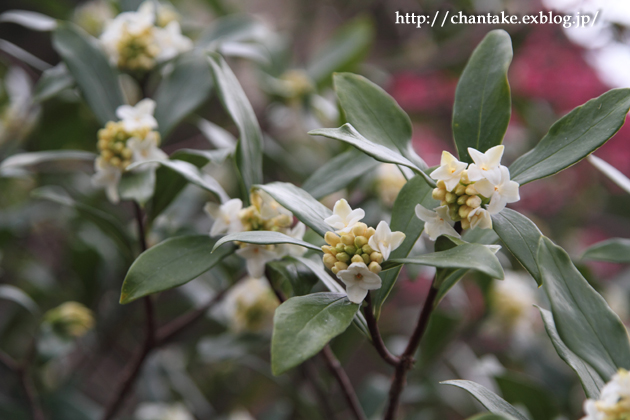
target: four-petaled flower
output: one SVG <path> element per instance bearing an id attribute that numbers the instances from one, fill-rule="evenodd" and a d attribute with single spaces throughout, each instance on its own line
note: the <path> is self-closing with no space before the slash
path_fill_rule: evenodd
<path id="1" fill-rule="evenodd" d="M 486 197 L 491 199 L 487 209 L 490 214 L 496 214 L 505 208 L 507 203 L 513 203 L 520 200 L 518 183 L 510 180 L 510 174 L 508 168 L 504 166 L 500 166 L 500 180 L 495 184 L 491 183 L 488 179 L 483 179 L 474 184 L 477 192 Z"/>
<path id="2" fill-rule="evenodd" d="M 214 203 L 207 203 L 204 209 L 215 220 L 210 231 L 210 236 L 216 236 L 224 234 L 228 234 L 237 233 L 243 231 L 243 226 L 239 216 L 243 204 L 240 199 L 231 199 L 219 206 Z"/>
<path id="3" fill-rule="evenodd" d="M 468 166 L 468 176 L 469 180 L 474 182 L 486 179 L 495 185 L 499 183 L 501 177 L 500 168 L 500 164 L 504 149 L 504 145 L 499 145 L 488 149 L 484 154 L 475 149 L 469 147 L 468 151 L 474 163 Z"/>
<path id="4" fill-rule="evenodd" d="M 286 244 L 278 245 L 279 249 L 279 254 L 283 256 L 287 255 L 295 257 L 300 257 L 306 252 L 306 248 L 298 245 Z M 306 226 L 302 222 L 298 222 L 295 226 L 286 232 L 287 235 L 295 239 L 303 239 L 305 232 Z"/>
<path id="5" fill-rule="evenodd" d="M 477 207 L 471 211 L 468 215 L 468 220 L 470 224 L 471 229 L 474 229 L 478 227 L 482 229 L 492 229 L 492 220 L 489 212 L 481 207 Z"/>
<path id="6" fill-rule="evenodd" d="M 415 208 L 416 217 L 425 222 L 424 231 L 429 235 L 430 239 L 434 241 L 441 235 L 449 235 L 455 237 L 461 237 L 452 226 L 453 222 L 450 217 L 448 211 L 448 206 L 444 205 L 436 208 L 435 211 L 430 210 L 419 204 Z"/>
<path id="7" fill-rule="evenodd" d="M 136 137 L 131 137 L 127 142 L 127 146 L 132 152 L 134 162 L 138 162 L 158 160 L 168 160 L 168 155 L 159 148 L 159 138 L 157 132 L 151 131 L 146 135 L 144 139 L 140 139 Z M 148 164 L 140 168 L 142 170 L 147 170 L 146 166 L 155 168 L 158 164 Z"/>
<path id="8" fill-rule="evenodd" d="M 430 174 L 431 178 L 444 181 L 447 191 L 451 191 L 459 184 L 462 172 L 467 168 L 467 164 L 458 160 L 450 153 L 444 150 L 441 157 L 441 166 Z"/>
<path id="9" fill-rule="evenodd" d="M 388 260 L 390 253 L 400 246 L 404 240 L 406 236 L 403 232 L 392 232 L 387 222 L 381 221 L 376 228 L 374 235 L 371 236 L 368 243 L 373 250 L 381 253 L 383 257 L 383 260 Z"/>
<path id="10" fill-rule="evenodd" d="M 125 105 L 119 106 L 116 110 L 117 117 L 121 119 L 125 130 L 129 132 L 144 128 L 153 129 L 157 128 L 158 124 L 153 115 L 156 104 L 152 99 L 147 98 L 138 102 L 135 106 Z"/>
<path id="11" fill-rule="evenodd" d="M 247 244 L 246 246 L 237 250 L 235 253 L 246 260 L 246 265 L 249 275 L 254 278 L 262 278 L 264 275 L 264 271 L 266 263 L 279 258 L 278 254 L 274 250 L 270 250 L 267 245 Z"/>
<path id="12" fill-rule="evenodd" d="M 346 286 L 346 290 L 349 300 L 354 303 L 360 304 L 366 296 L 369 290 L 379 289 L 381 286 L 381 278 L 376 274 L 370 271 L 365 263 L 352 263 L 348 268 L 337 273 L 337 277 L 341 279 Z"/>
<path id="13" fill-rule="evenodd" d="M 346 233 L 351 231 L 355 224 L 365 217 L 365 210 L 358 208 L 353 211 L 345 199 L 341 199 L 336 202 L 333 209 L 333 214 L 325 219 L 325 222 L 334 228 L 337 233 Z"/>

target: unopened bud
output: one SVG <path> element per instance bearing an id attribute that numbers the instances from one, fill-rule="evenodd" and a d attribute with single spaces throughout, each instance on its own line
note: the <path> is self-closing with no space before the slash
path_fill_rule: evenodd
<path id="1" fill-rule="evenodd" d="M 369 244 L 367 244 L 362 247 L 363 254 L 364 253 L 369 255 L 374 251 Z"/>
<path id="2" fill-rule="evenodd" d="M 326 267 L 330 269 L 332 268 L 337 261 L 335 257 L 336 256 L 334 256 L 330 254 L 325 254 L 323 257 L 323 261 Z"/>
<path id="3" fill-rule="evenodd" d="M 345 250 L 345 245 L 341 242 L 337 244 L 334 249 L 338 252 L 344 252 Z"/>
<path id="4" fill-rule="evenodd" d="M 460 177 L 460 182 L 464 184 L 470 184 L 470 181 L 467 170 L 463 170 Z"/>
<path id="5" fill-rule="evenodd" d="M 349 259 L 350 261 L 350 256 L 346 253 L 345 252 L 341 252 L 341 253 L 336 254 L 336 259 L 341 262 L 347 262 Z"/>
<path id="6" fill-rule="evenodd" d="M 353 227 L 352 232 L 355 236 L 364 236 L 368 227 L 367 226 L 365 223 L 359 222 Z"/>
<path id="7" fill-rule="evenodd" d="M 439 201 L 443 201 L 445 197 L 446 191 L 446 190 L 438 188 L 434 188 L 432 192 L 432 198 Z"/>
<path id="8" fill-rule="evenodd" d="M 364 253 L 365 254 L 361 254 L 362 260 L 366 265 L 369 265 L 372 261 L 370 257 L 370 254 Z"/>
<path id="9" fill-rule="evenodd" d="M 459 209 L 458 213 L 461 218 L 463 219 L 467 218 L 468 215 L 472 209 L 468 206 L 466 205 L 462 205 Z"/>
<path id="10" fill-rule="evenodd" d="M 373 227 L 369 227 L 367 230 L 366 234 L 364 236 L 369 239 L 369 238 L 375 234 L 375 229 Z"/>
<path id="11" fill-rule="evenodd" d="M 457 200 L 457 204 L 460 205 L 464 205 L 469 197 L 470 196 L 465 195 L 461 195 Z"/>
<path id="12" fill-rule="evenodd" d="M 447 192 L 445 195 L 445 201 L 450 204 L 455 203 L 457 199 L 457 195 L 451 192 Z"/>
<path id="13" fill-rule="evenodd" d="M 284 227 L 288 227 L 292 224 L 293 220 L 294 219 L 290 216 L 286 214 L 281 214 L 275 218 L 275 223 L 277 226 Z"/>
<path id="14" fill-rule="evenodd" d="M 110 159 L 110 165 L 118 167 L 121 163 L 121 159 L 116 156 L 115 156 Z"/>
<path id="15" fill-rule="evenodd" d="M 122 150 L 121 155 L 126 159 L 130 159 L 133 155 L 132 149 L 126 148 Z"/>
<path id="16" fill-rule="evenodd" d="M 477 196 L 476 195 L 471 197 L 466 201 L 466 205 L 472 208 L 476 208 L 480 206 L 481 204 L 481 199 Z"/>
<path id="17" fill-rule="evenodd" d="M 345 245 L 351 245 L 354 243 L 354 239 L 355 239 L 354 235 L 350 233 L 351 234 L 345 234 L 341 236 L 341 243 L 343 243 Z"/>
<path id="18" fill-rule="evenodd" d="M 439 189 L 444 189 L 444 190 L 446 189 L 446 185 L 444 181 L 442 180 L 437 181 L 437 184 L 436 184 Z"/>
<path id="19" fill-rule="evenodd" d="M 460 195 L 464 194 L 466 187 L 465 185 L 459 184 L 458 184 L 455 189 L 454 191 L 456 195 Z"/>
<path id="20" fill-rule="evenodd" d="M 336 254 L 336 250 L 330 246 L 326 245 L 325 245 L 321 247 L 322 251 L 326 254 Z"/>
<path id="21" fill-rule="evenodd" d="M 347 254 L 352 255 L 356 253 L 357 249 L 355 246 L 351 245 L 349 246 L 345 246 L 344 250 Z"/>
<path id="22" fill-rule="evenodd" d="M 358 236 L 355 238 L 354 245 L 358 248 L 356 249 L 360 249 L 368 243 L 368 239 L 366 237 L 362 236 Z"/>
<path id="23" fill-rule="evenodd" d="M 346 263 L 342 262 L 337 262 L 336 264 L 335 262 L 334 268 L 336 268 L 340 271 L 346 270 L 348 267 L 348 265 Z"/>
<path id="24" fill-rule="evenodd" d="M 94 327 L 94 318 L 91 310 L 79 303 L 75 302 L 67 302 L 47 312 L 44 316 L 45 322 L 49 324 L 55 332 L 65 338 L 78 337 L 82 336 Z"/>
<path id="25" fill-rule="evenodd" d="M 354 263 L 364 263 L 364 260 L 361 255 L 355 255 L 351 258 L 351 262 Z"/>
<path id="26" fill-rule="evenodd" d="M 383 257 L 381 253 L 376 251 L 372 253 L 371 252 L 370 257 L 371 261 L 376 262 L 380 264 L 383 260 Z"/>
<path id="27" fill-rule="evenodd" d="M 330 270 L 336 275 L 340 270 L 335 266 L 333 266 Z"/>
<path id="28" fill-rule="evenodd" d="M 472 184 L 467 186 L 465 192 L 467 195 L 474 196 L 478 194 L 475 187 L 474 188 L 474 184 Z"/>
<path id="29" fill-rule="evenodd" d="M 121 142 L 117 142 L 113 144 L 111 148 L 116 152 L 120 153 L 124 148 L 124 144 Z"/>
<path id="30" fill-rule="evenodd" d="M 461 223 L 461 228 L 465 230 L 470 228 L 470 223 L 468 219 L 462 219 L 460 223 Z"/>
<path id="31" fill-rule="evenodd" d="M 382 268 L 379 263 L 375 262 L 371 262 L 368 267 L 368 269 L 372 272 L 376 274 L 379 274 L 382 270 Z"/>
<path id="32" fill-rule="evenodd" d="M 331 245 L 334 246 L 336 246 L 340 241 L 340 239 L 338 235 L 333 232 L 329 231 L 330 232 L 326 232 L 325 237 L 324 236 L 326 242 Z"/>
<path id="33" fill-rule="evenodd" d="M 454 221 L 459 221 L 461 218 L 458 213 L 458 208 L 453 209 L 449 210 L 449 214 L 450 218 Z"/>

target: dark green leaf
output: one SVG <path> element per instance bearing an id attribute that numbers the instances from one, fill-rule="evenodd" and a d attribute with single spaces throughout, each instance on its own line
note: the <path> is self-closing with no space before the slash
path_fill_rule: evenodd
<path id="1" fill-rule="evenodd" d="M 145 296 L 173 288 L 184 284 L 196 278 L 220 262 L 234 251 L 234 247 L 224 247 L 212 254 L 212 250 L 216 241 L 206 235 L 191 235 L 171 238 L 166 240 L 142 253 L 129 269 L 122 286 L 120 304 L 126 304 Z"/>
<path id="2" fill-rule="evenodd" d="M 97 47 L 98 43 L 78 27 L 68 24 L 60 24 L 53 33 L 53 47 L 62 58 L 78 85 L 86 101 L 96 116 L 102 124 L 117 120 L 115 112 L 117 107 L 124 104 L 123 96 L 119 85 L 117 72 L 110 66 L 103 52 Z"/>
<path id="3" fill-rule="evenodd" d="M 452 385 L 466 390 L 473 396 L 487 409 L 494 414 L 507 416 L 508 418 L 518 420 L 529 420 L 505 400 L 483 386 L 471 381 L 463 380 L 451 380 L 449 381 L 441 382 L 441 384 Z"/>
<path id="4" fill-rule="evenodd" d="M 268 231 L 247 231 L 227 235 L 219 239 L 216 243 L 213 249 L 213 252 L 222 245 L 229 242 L 236 241 L 247 243 L 264 245 L 269 244 L 292 244 L 319 251 L 322 250 L 317 246 L 299 239 L 297 239 L 280 232 Z"/>
<path id="5" fill-rule="evenodd" d="M 550 302 L 554 320 L 559 336 L 569 349 L 594 368 L 606 382 L 620 368 L 630 369 L 630 344 L 627 331 L 620 319 L 610 308 L 606 302 L 590 285 L 572 263 L 567 253 L 544 236 L 540 241 L 537 258 L 544 287 Z"/>
<path id="6" fill-rule="evenodd" d="M 630 89 L 613 89 L 597 98 L 593 99 L 578 107 L 552 125 L 549 131 L 541 140 L 536 147 L 515 161 L 509 168 L 512 179 L 522 185 L 534 180 L 553 175 L 585 158 L 608 141 L 623 125 L 630 106 Z"/>
<path id="7" fill-rule="evenodd" d="M 457 85 L 453 110 L 453 119 L 452 123 L 453 133 L 460 160 L 467 162 L 472 162 L 467 150 L 469 146 L 483 153 L 491 147 L 501 144 L 510 120 L 511 110 L 510 88 L 507 77 L 507 71 L 513 56 L 510 36 L 503 30 L 494 30 L 488 33 L 472 54 Z"/>
<path id="8" fill-rule="evenodd" d="M 271 277 L 271 280 L 275 280 L 287 282 L 290 284 L 295 296 L 301 296 L 309 293 L 317 282 L 318 278 L 314 273 L 298 260 L 292 257 L 286 257 L 281 260 L 267 263 L 267 270 Z"/>
<path id="9" fill-rule="evenodd" d="M 588 248 L 583 255 L 581 259 L 612 262 L 619 263 L 630 263 L 630 239 L 620 238 L 614 238 L 600 242 Z"/>
<path id="10" fill-rule="evenodd" d="M 71 87 L 75 84 L 74 78 L 73 78 L 65 64 L 61 63 L 56 66 L 46 70 L 42 74 L 36 85 L 33 99 L 37 102 L 44 101 L 53 97 L 62 91 Z"/>
<path id="11" fill-rule="evenodd" d="M 498 214 L 492 216 L 493 228 L 507 248 L 514 256 L 532 276 L 536 281 L 539 286 L 543 284 L 536 259 L 538 247 L 538 242 L 542 236 L 540 231 L 535 224 L 522 214 L 508 208 L 506 208 Z"/>
<path id="12" fill-rule="evenodd" d="M 342 333 L 347 329 L 358 310 L 360 305 L 351 303 L 345 294 L 327 293 L 316 293 L 311 295 L 290 298 L 277 308 L 274 317 L 274 324 L 271 347 L 271 359 L 272 371 L 274 375 L 279 375 L 296 366 L 318 353 L 330 340 Z"/>

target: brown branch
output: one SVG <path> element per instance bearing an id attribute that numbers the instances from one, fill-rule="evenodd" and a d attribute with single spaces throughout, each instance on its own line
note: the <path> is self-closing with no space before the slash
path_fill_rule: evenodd
<path id="1" fill-rule="evenodd" d="M 395 371 L 394 377 L 390 388 L 388 404 L 385 415 L 384 420 L 395 420 L 400 400 L 400 396 L 406 383 L 406 374 L 413 366 L 415 353 L 425 332 L 437 298 L 438 290 L 435 286 L 435 277 L 430 289 L 416 325 L 405 350 L 401 356 Z"/>
<path id="2" fill-rule="evenodd" d="M 372 343 L 379 354 L 384 361 L 393 366 L 397 366 L 401 360 L 389 352 L 384 343 L 380 334 L 377 322 L 374 316 L 370 292 L 368 291 L 366 298 L 366 305 L 364 312 L 368 328 L 372 338 Z"/>
<path id="3" fill-rule="evenodd" d="M 0 351 L 0 361 L 18 376 L 22 388 L 31 409 L 31 415 L 33 420 L 45 420 L 45 417 L 37 398 L 35 388 L 29 373 L 29 367 L 32 357 L 35 345 L 33 342 L 27 356 L 23 362 L 19 363 L 6 353 Z"/>
<path id="4" fill-rule="evenodd" d="M 339 384 L 350 409 L 351 409 L 353 415 L 356 420 L 368 420 L 359 402 L 353 387 L 345 371 L 331 349 L 329 345 L 326 345 L 320 353 L 323 357 L 328 368 Z"/>

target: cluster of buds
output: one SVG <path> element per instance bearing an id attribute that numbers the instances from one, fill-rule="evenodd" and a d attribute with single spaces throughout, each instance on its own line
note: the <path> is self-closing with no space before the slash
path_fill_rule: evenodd
<path id="1" fill-rule="evenodd" d="M 293 69 L 287 71 L 280 76 L 279 79 L 281 83 L 280 87 L 283 93 L 283 95 L 289 99 L 298 99 L 315 91 L 315 87 L 313 82 L 306 72 L 301 70 Z"/>
<path id="2" fill-rule="evenodd" d="M 77 302 L 67 302 L 47 312 L 44 317 L 44 322 L 49 325 L 55 333 L 64 338 L 76 338 L 84 335 L 93 328 L 95 323 L 92 311 L 83 305 Z"/>
<path id="3" fill-rule="evenodd" d="M 156 146 L 159 145 L 159 134 L 147 127 L 143 127 L 133 132 L 127 132 L 122 121 L 115 122 L 109 121 L 106 126 L 98 131 L 98 138 L 97 147 L 100 153 L 100 158 L 108 164 L 124 171 L 132 162 L 133 152 L 127 145 L 127 141 L 132 138 L 144 139 L 149 135 L 155 138 Z"/>
<path id="4" fill-rule="evenodd" d="M 118 58 L 116 64 L 119 68 L 135 71 L 139 70 L 144 71 L 149 70 L 154 67 L 156 58 L 160 52 L 160 49 L 151 27 L 145 27 L 137 31 L 132 31 L 128 25 L 123 25 L 120 31 L 120 35 L 115 46 L 118 53 Z"/>
<path id="5" fill-rule="evenodd" d="M 625 420 L 630 418 L 630 373 L 624 369 L 620 369 L 609 382 L 604 385 L 598 400 L 588 399 L 584 402 L 584 409 L 586 416 L 580 420 Z"/>
<path id="6" fill-rule="evenodd" d="M 244 332 L 251 332 L 255 333 L 259 332 L 270 331 L 272 327 L 274 312 L 278 305 L 278 299 L 270 287 L 267 281 L 263 279 L 247 278 L 235 285 L 228 293 L 223 304 L 223 311 L 228 319 L 229 325 L 231 330 L 237 333 Z"/>
<path id="7" fill-rule="evenodd" d="M 369 240 L 375 233 L 375 229 L 366 225 L 365 223 L 357 223 L 350 232 L 341 234 L 340 236 L 332 232 L 326 232 L 325 239 L 328 245 L 322 246 L 324 252 L 323 261 L 326 267 L 336 274 L 340 271 L 347 270 L 349 265 L 353 263 L 364 263 L 372 273 L 378 274 L 382 269 L 380 264 L 383 262 L 383 255 L 379 252 L 374 250 L 369 244 Z"/>
<path id="8" fill-rule="evenodd" d="M 492 229 L 491 215 L 496 214 L 503 210 L 507 203 L 513 203 L 519 200 L 519 184 L 511 180 L 508 168 L 500 164 L 504 149 L 503 145 L 493 147 L 482 153 L 472 148 L 467 149 L 474 163 L 469 165 L 456 159 L 453 155 L 445 151 L 442 155 L 440 167 L 430 174 L 431 178 L 438 180 L 437 187 L 433 190 L 432 197 L 440 202 L 440 206 L 431 211 L 418 204 L 416 207 L 416 215 L 425 222 L 425 231 L 433 241 L 444 234 L 460 237 L 453 227 L 454 222 L 460 222 L 462 229 Z"/>

